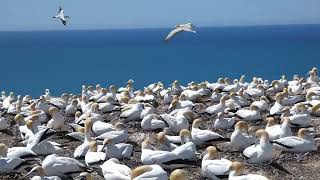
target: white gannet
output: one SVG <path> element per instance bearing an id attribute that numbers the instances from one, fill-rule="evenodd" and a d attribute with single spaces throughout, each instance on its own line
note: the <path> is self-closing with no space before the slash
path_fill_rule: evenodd
<path id="1" fill-rule="evenodd" d="M 192 128 L 191 132 L 192 140 L 197 144 L 212 143 L 210 142 L 216 141 L 227 140 L 223 136 L 219 134 L 209 130 L 203 130 L 199 128 L 200 126 L 203 122 L 201 119 L 197 119 L 193 121 Z"/>
<path id="2" fill-rule="evenodd" d="M 241 109 L 236 112 L 236 114 L 239 118 L 244 120 L 245 121 L 251 121 L 260 120 L 261 118 L 260 108 L 259 110 L 255 105 L 251 105 L 250 108 L 251 109 Z"/>
<path id="3" fill-rule="evenodd" d="M 316 105 L 311 108 L 311 113 L 314 117 L 315 116 L 319 117 L 320 115 L 320 103 Z"/>
<path id="4" fill-rule="evenodd" d="M 231 135 L 230 139 L 232 148 L 237 151 L 242 151 L 246 148 L 255 143 L 255 138 L 249 135 L 248 131 L 249 127 L 246 121 L 238 121 L 240 122 L 236 123 L 234 132 Z"/>
<path id="5" fill-rule="evenodd" d="M 112 139 L 108 139 L 108 138 L 103 141 L 103 146 L 102 150 L 105 150 L 105 154 L 107 158 L 115 158 L 119 159 L 130 158 L 133 152 L 133 145 L 131 144 L 122 143 L 114 144 Z"/>
<path id="6" fill-rule="evenodd" d="M 155 114 L 150 114 L 146 116 L 142 119 L 141 124 L 142 129 L 147 130 L 162 129 L 166 127 L 167 126 L 165 121 L 161 120 L 159 116 Z"/>
<path id="7" fill-rule="evenodd" d="M 99 152 L 98 150 L 98 146 L 96 141 L 94 140 L 90 142 L 90 147 L 85 156 L 85 162 L 87 166 L 94 167 L 99 167 L 106 159 L 106 154 L 103 152 Z"/>
<path id="8" fill-rule="evenodd" d="M 284 108 L 282 104 L 282 101 L 284 97 L 284 94 L 282 93 L 277 93 L 276 96 L 276 101 L 272 107 L 270 109 L 270 115 L 273 115 L 281 113 L 281 112 L 283 109 Z"/>
<path id="9" fill-rule="evenodd" d="M 141 119 L 141 114 L 144 108 L 144 104 L 142 103 L 136 103 L 138 104 L 134 104 L 121 110 L 123 112 L 120 114 L 120 118 L 125 118 L 125 121 L 136 121 Z"/>
<path id="10" fill-rule="evenodd" d="M 173 99 L 173 100 L 169 106 L 168 110 L 169 109 L 171 111 L 175 109 L 184 109 L 186 108 L 191 109 L 195 106 L 194 105 L 191 101 L 186 100 L 182 101 L 175 99 Z"/>
<path id="11" fill-rule="evenodd" d="M 50 116 L 51 114 L 52 119 L 48 121 L 47 126 L 47 127 L 55 129 L 61 129 L 64 125 L 65 122 L 64 117 L 59 111 L 58 108 L 54 107 L 50 107 L 49 110 Z"/>
<path id="12" fill-rule="evenodd" d="M 106 102 L 100 103 L 99 104 L 99 111 L 103 113 L 108 113 L 116 110 L 119 106 L 114 103 L 114 99 L 112 99 L 112 96 L 107 96 L 106 100 L 104 101 Z"/>
<path id="13" fill-rule="evenodd" d="M 142 165 L 144 166 L 140 166 L 132 170 L 131 179 L 132 180 L 140 180 L 151 179 L 164 180 L 168 180 L 168 177 L 166 171 L 165 171 L 158 165 Z"/>
<path id="14" fill-rule="evenodd" d="M 243 174 L 244 167 L 242 163 L 238 162 L 233 162 L 231 166 L 230 167 L 229 180 L 267 180 L 269 179 L 261 175 L 253 174 Z"/>
<path id="15" fill-rule="evenodd" d="M 100 167 L 102 170 L 103 176 L 105 179 L 112 180 L 131 180 L 131 173 L 132 173 L 130 168 L 123 164 L 120 164 L 119 160 L 114 158 L 111 158 L 102 164 Z"/>
<path id="16" fill-rule="evenodd" d="M 80 145 L 74 150 L 74 157 L 77 158 L 84 158 L 86 154 L 90 148 L 90 143 L 92 140 L 91 135 L 90 137 L 90 133 L 92 126 L 92 121 L 89 117 L 86 121 L 85 119 L 85 125 L 84 129 L 85 128 L 84 132 L 85 138 L 84 142 Z"/>
<path id="17" fill-rule="evenodd" d="M 170 142 L 165 133 L 166 132 L 161 132 L 157 134 L 157 138 L 159 145 L 158 149 L 160 150 L 167 151 L 171 151 L 177 147 L 179 147 L 175 144 Z M 181 138 L 179 137 L 180 138 L 180 142 L 181 142 Z"/>
<path id="18" fill-rule="evenodd" d="M 268 122 L 265 129 L 266 131 L 269 135 L 269 139 L 272 140 L 278 139 L 283 137 L 292 136 L 292 131 L 290 127 L 290 119 L 287 117 L 283 118 L 282 123 L 283 124 L 276 124 L 275 119 L 272 117 L 268 117 L 267 120 Z"/>
<path id="19" fill-rule="evenodd" d="M 178 80 L 175 80 L 172 84 L 171 89 L 171 93 L 174 95 L 180 95 L 180 94 L 184 89 L 180 84 Z"/>
<path id="20" fill-rule="evenodd" d="M 302 101 L 303 99 L 303 97 L 299 95 L 290 95 L 289 91 L 290 89 L 285 88 L 284 87 L 283 92 L 284 97 L 282 101 L 282 105 L 287 106 L 291 106 L 297 103 Z"/>
<path id="21" fill-rule="evenodd" d="M 194 30 L 194 25 L 191 23 L 186 23 L 188 24 L 184 24 L 176 25 L 172 31 L 166 36 L 165 40 L 168 41 L 172 39 L 177 33 L 184 32 L 189 32 L 196 33 L 195 29 L 194 31 L 193 28 Z"/>
<path id="22" fill-rule="evenodd" d="M 61 20 L 64 26 L 65 25 L 66 25 L 68 17 L 69 19 L 70 17 L 69 16 L 65 16 L 64 13 L 64 11 L 60 5 L 59 7 L 59 14 L 55 16 L 53 16 L 53 18 L 57 18 Z"/>
<path id="23" fill-rule="evenodd" d="M 61 180 L 61 178 L 57 176 L 47 176 L 43 168 L 41 167 L 43 166 L 37 165 L 31 169 L 29 173 L 28 173 L 23 177 L 26 177 L 30 175 L 32 175 L 30 174 L 36 171 L 39 175 L 40 176 L 34 176 L 31 178 L 29 179 L 32 180 Z"/>
<path id="24" fill-rule="evenodd" d="M 194 142 L 193 141 L 190 131 L 188 129 L 184 129 L 180 131 L 181 145 L 172 150 L 171 152 L 175 154 L 180 158 L 184 160 L 193 160 L 195 157 L 196 150 L 196 146 Z"/>
<path id="25" fill-rule="evenodd" d="M 252 102 L 252 105 L 256 106 L 258 108 L 263 111 L 266 111 L 269 107 L 269 101 L 265 96 L 261 96 L 259 101 L 256 101 Z"/>
<path id="26" fill-rule="evenodd" d="M 202 161 L 201 166 L 202 170 L 208 179 L 217 179 L 222 178 L 226 176 L 228 176 L 228 172 L 232 162 L 228 160 L 223 158 L 221 159 L 215 159 L 217 155 L 217 150 L 214 146 L 210 146 L 206 148 L 206 153 L 203 158 Z"/>
<path id="27" fill-rule="evenodd" d="M 220 114 L 219 112 L 216 120 L 215 118 L 214 124 L 214 128 L 219 129 L 229 129 L 234 125 L 235 121 L 236 118 L 234 117 L 225 117 L 225 113 L 224 112 L 220 112 Z"/>
<path id="28" fill-rule="evenodd" d="M 311 117 L 309 112 L 307 110 L 304 104 L 302 103 L 298 103 L 300 104 L 297 104 L 295 113 L 291 116 L 289 116 L 290 121 L 293 126 L 301 127 L 305 127 L 310 126 L 311 121 Z"/>
<path id="29" fill-rule="evenodd" d="M 188 180 L 189 178 L 189 177 L 186 171 L 182 169 L 177 169 L 173 171 L 170 175 L 169 180 Z"/>
<path id="30" fill-rule="evenodd" d="M 0 174 L 7 173 L 11 171 L 18 170 L 24 163 L 25 165 L 25 160 L 22 159 L 18 157 L 7 157 L 8 149 L 8 148 L 5 144 L 1 143 L 0 144 Z"/>
<path id="31" fill-rule="evenodd" d="M 50 90 L 49 89 L 45 89 L 45 94 L 42 96 L 44 96 L 46 101 L 49 101 L 51 99 Z"/>
<path id="32" fill-rule="evenodd" d="M 96 121 L 95 123 L 94 121 L 92 128 L 92 132 L 97 136 L 99 136 L 105 133 L 112 131 L 116 131 L 116 127 L 109 123 L 104 122 L 100 121 Z"/>
<path id="33" fill-rule="evenodd" d="M 220 112 L 224 112 L 225 108 L 226 108 L 226 104 L 225 103 L 229 96 L 227 95 L 223 95 L 220 100 L 220 103 L 215 105 L 210 106 L 204 111 L 207 113 L 212 114 L 216 114 Z"/>
<path id="34" fill-rule="evenodd" d="M 9 96 L 6 97 L 3 101 L 2 108 L 7 109 L 8 109 L 13 102 L 15 102 L 15 96 L 13 92 L 10 92 Z"/>
<path id="35" fill-rule="evenodd" d="M 113 143 L 118 144 L 116 143 L 121 143 L 127 140 L 129 136 L 127 126 L 122 123 L 118 122 L 115 126 L 116 131 L 111 131 L 104 133 L 99 136 L 98 136 L 94 139 L 98 140 L 102 140 L 102 141 L 106 139 L 112 139 Z"/>
<path id="36" fill-rule="evenodd" d="M 194 119 L 194 115 L 193 111 L 189 110 L 178 111 L 174 116 L 167 114 L 161 114 L 160 116 L 166 123 L 169 126 L 168 131 L 176 133 L 178 133 L 183 129 L 188 129 L 189 125 L 189 121 L 191 121 Z"/>
<path id="37" fill-rule="evenodd" d="M 211 96 L 211 101 L 214 103 L 218 103 L 220 100 L 222 96 L 222 95 L 219 90 L 220 89 L 217 88 L 213 89 L 213 92 Z"/>
<path id="38" fill-rule="evenodd" d="M 315 142 L 313 134 L 310 130 L 304 128 L 300 128 L 298 132 L 298 136 L 290 136 L 271 141 L 272 142 L 275 148 L 279 150 L 293 152 L 306 152 L 311 151 L 316 149 L 315 144 Z"/>
<path id="39" fill-rule="evenodd" d="M 272 157 L 272 145 L 270 142 L 268 133 L 264 130 L 261 129 L 261 130 L 256 131 L 256 136 L 259 140 L 260 138 L 260 143 L 248 147 L 243 151 L 243 155 L 247 158 L 250 163 L 260 164 L 261 163 L 267 163 L 271 161 Z"/>
<path id="40" fill-rule="evenodd" d="M 245 94 L 247 94 L 252 97 L 257 98 L 255 97 L 260 97 L 265 95 L 264 91 L 264 87 L 260 84 L 255 88 L 249 88 L 245 90 L 244 91 Z"/>
<path id="41" fill-rule="evenodd" d="M 74 98 L 71 102 L 71 104 L 70 104 L 66 107 L 65 112 L 66 116 L 74 116 L 77 111 L 78 101 L 75 99 Z"/>

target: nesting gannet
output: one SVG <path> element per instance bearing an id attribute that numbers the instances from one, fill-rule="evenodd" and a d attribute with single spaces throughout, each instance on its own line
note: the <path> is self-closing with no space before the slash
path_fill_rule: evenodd
<path id="1" fill-rule="evenodd" d="M 176 25 L 172 31 L 166 36 L 165 40 L 168 41 L 172 39 L 177 34 L 181 32 L 189 32 L 196 33 L 196 31 L 192 29 L 194 29 L 194 25 L 191 23 L 186 23 L 188 24 L 184 24 Z"/>
<path id="2" fill-rule="evenodd" d="M 295 113 L 291 116 L 289 116 L 289 118 L 291 122 L 292 125 L 300 127 L 305 127 L 310 126 L 311 121 L 311 117 L 309 112 L 307 110 L 304 104 L 303 103 L 299 103 L 296 108 L 296 109 Z"/>
<path id="3" fill-rule="evenodd" d="M 90 143 L 92 140 L 91 135 L 90 137 L 90 133 L 92 126 L 92 121 L 89 117 L 85 122 L 85 131 L 84 129 L 85 138 L 84 142 L 75 149 L 74 153 L 74 157 L 77 158 L 81 158 L 85 157 L 85 156 L 88 151 L 90 147 Z"/>
<path id="4" fill-rule="evenodd" d="M 231 166 L 230 167 L 229 180 L 267 180 L 269 179 L 261 175 L 253 174 L 243 174 L 244 167 L 242 163 L 238 162 L 233 162 Z"/>
<path id="5" fill-rule="evenodd" d="M 269 105 L 269 101 L 265 96 L 261 96 L 259 101 L 255 101 L 251 104 L 253 105 L 260 109 L 260 110 L 265 111 L 268 109 Z"/>
<path id="6" fill-rule="evenodd" d="M 50 103 L 48 103 L 54 106 L 59 108 L 60 109 L 65 109 L 65 107 L 70 103 L 68 102 L 70 97 L 69 94 L 65 93 L 64 93 L 60 96 L 62 97 L 55 97 L 50 99 Z"/>
<path id="7" fill-rule="evenodd" d="M 130 158 L 133 152 L 133 145 L 131 144 L 122 143 L 114 144 L 112 139 L 108 139 L 108 138 L 103 141 L 103 146 L 102 150 L 105 150 L 106 157 L 109 158 L 118 158 L 116 159 Z"/>
<path id="8" fill-rule="evenodd" d="M 231 135 L 230 139 L 231 143 L 233 149 L 237 151 L 241 151 L 253 144 L 254 144 L 256 139 L 248 134 L 248 127 L 249 129 L 247 122 L 243 121 L 239 121 L 235 126 L 235 130 L 234 131 Z"/>
<path id="9" fill-rule="evenodd" d="M 67 19 L 71 17 L 67 16 L 65 16 L 64 13 L 64 11 L 60 5 L 59 7 L 59 14 L 55 16 L 53 16 L 53 18 L 57 18 L 61 20 L 64 26 L 65 25 L 67 24 Z"/>
<path id="10" fill-rule="evenodd" d="M 49 110 L 50 116 L 51 114 L 52 119 L 48 121 L 47 126 L 47 127 L 55 129 L 61 129 L 64 125 L 65 121 L 63 115 L 59 112 L 58 108 L 54 107 L 50 107 Z"/>
<path id="11" fill-rule="evenodd" d="M 194 105 L 191 101 L 186 100 L 182 101 L 175 99 L 174 98 L 170 105 L 168 109 L 170 110 L 179 109 L 184 109 L 186 108 L 191 109 L 195 106 Z"/>
<path id="12" fill-rule="evenodd" d="M 104 96 L 106 96 L 108 92 L 107 89 L 103 88 L 101 88 L 100 92 L 96 92 L 99 93 L 95 95 L 90 97 L 89 100 L 90 101 L 95 101 L 96 102 L 97 101 Z"/>
<path id="13" fill-rule="evenodd" d="M 220 112 L 220 114 L 219 112 L 216 120 L 215 118 L 214 124 L 214 128 L 219 129 L 229 129 L 234 125 L 235 121 L 236 118 L 234 117 L 225 117 L 225 113 L 224 112 Z"/>
<path id="14" fill-rule="evenodd" d="M 99 111 L 103 113 L 108 113 L 116 110 L 119 106 L 115 104 L 114 104 L 113 100 L 114 101 L 111 96 L 108 96 L 105 101 L 106 102 L 100 103 L 99 104 Z"/>
<path id="15" fill-rule="evenodd" d="M 166 127 L 167 126 L 165 121 L 161 120 L 159 116 L 155 114 L 150 114 L 146 116 L 142 119 L 141 124 L 142 129 L 147 130 L 162 129 Z"/>
<path id="16" fill-rule="evenodd" d="M 184 89 L 180 84 L 178 80 L 176 80 L 172 83 L 171 90 L 172 94 L 175 95 L 180 95 L 180 94 Z"/>
<path id="17" fill-rule="evenodd" d="M 223 137 L 223 136 L 219 134 L 209 130 L 203 130 L 199 128 L 200 126 L 203 122 L 201 119 L 197 119 L 193 121 L 191 133 L 192 137 L 192 140 L 197 144 L 209 143 L 209 142 L 225 140 L 227 139 Z"/>
<path id="18" fill-rule="evenodd" d="M 40 176 L 34 176 L 30 179 L 33 180 L 61 180 L 61 178 L 57 176 L 47 176 L 43 168 L 41 167 L 43 166 L 37 165 L 31 169 L 29 173 L 28 173 L 23 177 L 26 177 L 30 175 L 32 173 L 36 171 L 39 175 Z"/>
<path id="19" fill-rule="evenodd" d="M 295 152 L 306 152 L 311 151 L 316 149 L 315 144 L 315 142 L 313 134 L 314 133 L 309 130 L 304 128 L 300 128 L 298 132 L 298 136 L 290 136 L 282 138 L 272 141 L 273 144 L 276 149 L 284 151 Z"/>
<path id="20" fill-rule="evenodd" d="M 269 139 L 272 140 L 278 139 L 283 137 L 292 136 L 292 131 L 290 127 L 290 119 L 287 117 L 286 117 L 281 121 L 283 121 L 281 125 L 275 123 L 275 119 L 272 117 L 271 117 L 267 118 L 267 120 L 268 122 L 265 129 L 266 131 L 269 135 Z"/>
<path id="21" fill-rule="evenodd" d="M 285 89 L 285 85 L 283 84 L 284 83 L 278 80 L 275 80 L 271 82 L 271 87 L 264 91 L 267 93 L 277 93 L 283 90 L 284 87 Z"/>
<path id="22" fill-rule="evenodd" d="M 103 163 L 100 167 L 102 170 L 103 176 L 105 179 L 112 180 L 131 180 L 131 169 L 125 165 L 121 164 L 120 163 L 118 159 L 112 158 L 107 161 Z"/>
<path id="23" fill-rule="evenodd" d="M 171 143 L 164 132 L 160 132 L 159 134 L 158 132 L 157 138 L 159 145 L 158 149 L 160 150 L 167 151 L 171 151 L 177 147 L 179 147 L 173 143 Z M 181 142 L 181 138 L 179 137 L 180 138 L 180 142 Z"/>
<path id="24" fill-rule="evenodd" d="M 264 130 L 259 130 L 256 132 L 256 136 L 259 140 L 260 138 L 260 143 L 258 144 L 247 147 L 243 152 L 243 155 L 247 158 L 249 162 L 257 164 L 262 163 L 266 163 L 272 160 L 272 145 L 270 142 L 268 133 Z"/>
<path id="25" fill-rule="evenodd" d="M 184 110 L 184 111 L 177 112 L 174 116 L 166 114 L 163 114 L 159 116 L 169 125 L 168 131 L 175 132 L 173 133 L 178 133 L 183 129 L 188 129 L 189 125 L 189 121 L 191 121 L 194 119 L 194 115 L 193 111 L 188 110 Z"/>
<path id="26" fill-rule="evenodd" d="M 3 117 L 0 117 L 0 130 L 7 130 L 10 126 L 11 128 L 11 122 L 9 121 L 10 120 Z"/>
<path id="27" fill-rule="evenodd" d="M 104 122 L 100 121 L 96 121 L 95 123 L 94 121 L 92 128 L 92 132 L 97 136 L 99 136 L 105 133 L 112 131 L 116 131 L 116 127 L 109 123 Z"/>
<path id="28" fill-rule="evenodd" d="M 276 101 L 272 107 L 270 109 L 270 115 L 273 115 L 281 113 L 281 112 L 283 109 L 284 108 L 282 104 L 282 101 L 284 97 L 283 93 L 277 93 L 276 96 Z"/>
<path id="29" fill-rule="evenodd" d="M 22 159 L 18 157 L 7 157 L 8 149 L 8 148 L 5 144 L 1 143 L 0 144 L 0 174 L 7 173 L 14 170 L 18 170 L 21 166 L 25 164 L 25 160 Z"/>
<path id="30" fill-rule="evenodd" d="M 224 112 L 225 108 L 226 108 L 226 104 L 225 103 L 228 98 L 228 95 L 223 95 L 220 100 L 220 103 L 212 106 L 210 106 L 204 111 L 210 114 L 216 114 L 220 112 Z"/>
<path id="31" fill-rule="evenodd" d="M 74 132 L 71 132 L 65 135 L 75 140 L 80 141 L 84 141 L 85 139 L 85 135 L 84 131 L 85 133 L 85 128 L 81 126 L 74 128 Z"/>
<path id="32" fill-rule="evenodd" d="M 178 156 L 180 158 L 184 160 L 193 160 L 195 156 L 196 150 L 196 146 L 194 142 L 193 141 L 192 136 L 189 130 L 185 129 L 184 129 L 180 131 L 181 145 L 177 147 L 170 152 L 172 152 Z"/>
<path id="33" fill-rule="evenodd" d="M 77 111 L 78 101 L 75 99 L 70 102 L 72 103 L 68 105 L 65 110 L 65 114 L 68 116 L 73 116 Z"/>
<path id="34" fill-rule="evenodd" d="M 168 177 L 166 171 L 165 171 L 158 165 L 143 165 L 145 166 L 140 166 L 132 170 L 131 179 L 134 180 L 155 179 L 160 180 L 168 180 Z"/>
<path id="35" fill-rule="evenodd" d="M 320 115 L 320 103 L 312 107 L 311 112 L 312 115 L 315 116 L 319 117 Z"/>
<path id="36" fill-rule="evenodd" d="M 218 103 L 220 100 L 222 96 L 222 95 L 219 90 L 220 89 L 217 88 L 213 89 L 213 92 L 211 96 L 211 101 L 214 103 Z"/>
<path id="37" fill-rule="evenodd" d="M 10 92 L 9 96 L 6 97 L 3 101 L 2 106 L 4 109 L 8 109 L 13 102 L 15 102 L 15 96 L 13 92 Z"/>
<path id="38" fill-rule="evenodd" d="M 93 167 L 97 167 L 101 164 L 106 160 L 106 154 L 103 152 L 98 152 L 98 146 L 96 141 L 94 140 L 90 142 L 90 147 L 85 156 L 85 162 L 87 166 Z"/>
<path id="39" fill-rule="evenodd" d="M 42 168 L 45 175 L 48 176 L 58 176 L 62 178 L 68 178 L 73 177 L 80 173 L 84 171 L 89 171 L 89 169 L 84 165 L 77 160 L 73 158 L 59 156 L 55 154 L 54 154 L 44 157 L 46 158 L 42 161 L 42 165 L 37 167 L 37 168 L 32 169 L 27 175 L 31 173 L 39 168 Z"/>
<path id="40" fill-rule="evenodd" d="M 217 150 L 214 146 L 210 146 L 206 148 L 206 153 L 203 158 L 202 161 L 201 167 L 203 172 L 205 173 L 206 177 L 212 179 L 216 179 L 224 177 L 228 175 L 228 172 L 232 162 L 228 160 L 223 158 L 221 159 L 215 159 L 217 155 Z"/>
<path id="41" fill-rule="evenodd" d="M 244 120 L 245 121 L 251 121 L 260 120 L 261 118 L 260 108 L 259 110 L 255 105 L 251 105 L 250 108 L 251 109 L 241 109 L 236 112 L 236 114 L 239 118 Z"/>
<path id="42" fill-rule="evenodd" d="M 98 140 L 112 139 L 113 143 L 118 144 L 116 143 L 121 143 L 127 140 L 129 136 L 127 126 L 122 123 L 117 123 L 115 126 L 116 131 L 111 131 L 104 133 L 99 136 L 96 137 L 97 141 Z"/>
<path id="43" fill-rule="evenodd" d="M 122 109 L 122 113 L 120 115 L 121 118 L 125 118 L 126 121 L 136 121 L 141 119 L 141 112 L 142 112 L 144 108 L 144 104 L 142 103 L 136 103 L 138 104 L 134 104 L 130 107 Z"/>
<path id="44" fill-rule="evenodd" d="M 188 180 L 189 178 L 189 177 L 186 171 L 182 169 L 177 169 L 173 171 L 170 175 L 169 180 Z"/>
<path id="45" fill-rule="evenodd" d="M 36 104 L 35 108 L 38 110 L 41 110 L 47 113 L 49 113 L 49 108 L 50 106 L 48 105 L 44 96 L 40 96 L 39 101 L 38 99 L 38 103 L 37 101 Z"/>
<path id="46" fill-rule="evenodd" d="M 265 91 L 263 86 L 260 84 L 255 88 L 249 88 L 245 90 L 244 91 L 245 94 L 247 94 L 252 97 L 257 98 L 255 97 L 260 97 L 265 95 L 264 91 Z"/>

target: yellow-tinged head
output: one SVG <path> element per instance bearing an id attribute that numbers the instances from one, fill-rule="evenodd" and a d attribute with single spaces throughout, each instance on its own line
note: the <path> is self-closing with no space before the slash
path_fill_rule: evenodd
<path id="1" fill-rule="evenodd" d="M 215 156 L 216 158 L 217 152 L 218 154 L 217 148 L 213 146 L 210 146 L 206 148 L 207 153 L 210 159 L 214 158 Z"/>
<path id="2" fill-rule="evenodd" d="M 236 123 L 235 128 L 236 129 L 244 130 L 248 131 L 249 127 L 248 123 L 244 121 L 240 121 Z"/>
<path id="3" fill-rule="evenodd" d="M 177 169 L 173 171 L 170 175 L 170 180 L 188 180 L 188 176 L 187 172 L 181 169 Z"/>
<path id="4" fill-rule="evenodd" d="M 152 170 L 152 168 L 148 165 L 143 165 L 145 166 L 140 166 L 132 170 L 131 177 L 131 179 L 133 179 L 143 174 Z"/>
<path id="5" fill-rule="evenodd" d="M 233 162 L 230 167 L 231 172 L 232 171 L 235 171 L 235 174 L 238 176 L 242 174 L 244 169 L 244 165 L 242 163 L 238 162 Z"/>
<path id="6" fill-rule="evenodd" d="M 192 124 L 192 128 L 199 128 L 200 126 L 203 122 L 201 119 L 195 119 Z"/>

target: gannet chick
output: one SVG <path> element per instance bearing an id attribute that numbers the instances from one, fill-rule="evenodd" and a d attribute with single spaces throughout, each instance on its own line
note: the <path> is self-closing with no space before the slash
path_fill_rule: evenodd
<path id="1" fill-rule="evenodd" d="M 214 146 L 210 146 L 206 148 L 206 153 L 203 158 L 201 168 L 202 166 L 202 170 L 205 174 L 207 178 L 214 179 L 218 179 L 223 177 L 228 176 L 228 171 L 232 163 L 232 162 L 226 159 L 215 159 L 217 155 L 217 150 Z"/>
<path id="2" fill-rule="evenodd" d="M 132 173 L 130 168 L 123 164 L 120 164 L 119 160 L 114 158 L 112 158 L 107 161 L 103 163 L 100 167 L 102 170 L 103 175 L 105 179 L 110 180 L 131 180 L 131 173 Z"/>
<path id="3" fill-rule="evenodd" d="M 74 153 L 74 157 L 77 158 L 84 158 L 86 154 L 90 148 L 90 143 L 92 140 L 91 135 L 90 137 L 90 133 L 92 126 L 92 121 L 89 117 L 85 122 L 85 131 L 84 129 L 85 138 L 84 142 L 75 149 Z"/>
<path id="4" fill-rule="evenodd" d="M 282 101 L 284 97 L 283 93 L 277 93 L 276 96 L 276 100 L 275 104 L 271 107 L 270 111 L 270 115 L 273 115 L 281 113 L 281 112 L 283 109 L 284 108 L 282 104 Z"/>
<path id="5" fill-rule="evenodd" d="M 99 165 L 103 163 L 106 159 L 106 154 L 103 152 L 98 152 L 98 146 L 96 141 L 94 140 L 90 142 L 90 147 L 88 151 L 85 156 L 85 162 L 87 166 L 94 167 L 99 167 Z"/>
<path id="6" fill-rule="evenodd" d="M 197 119 L 193 121 L 191 133 L 192 137 L 192 140 L 197 144 L 210 143 L 216 141 L 222 141 L 227 139 L 223 137 L 223 136 L 219 134 L 209 130 L 205 130 L 199 129 L 200 125 L 204 122 L 200 119 Z"/>
<path id="7" fill-rule="evenodd" d="M 235 125 L 235 129 L 230 138 L 231 142 L 232 148 L 237 151 L 242 151 L 246 148 L 255 143 L 255 138 L 249 135 L 248 132 L 249 127 L 246 121 L 240 121 Z"/>
<path id="8" fill-rule="evenodd" d="M 235 117 L 225 117 L 224 118 L 225 114 L 224 112 L 220 112 L 220 114 L 219 112 L 217 118 L 214 122 L 214 128 L 219 129 L 229 129 L 234 125 L 235 121 Z"/>
<path id="9" fill-rule="evenodd" d="M 133 152 L 133 145 L 131 144 L 122 143 L 114 144 L 112 139 L 108 139 L 108 138 L 103 141 L 103 146 L 102 150 L 105 150 L 105 154 L 107 158 L 115 158 L 119 159 L 130 158 Z"/>
<path id="10" fill-rule="evenodd" d="M 220 100 L 220 103 L 212 106 L 210 106 L 204 111 L 210 114 L 216 114 L 220 112 L 224 112 L 225 108 L 226 108 L 226 104 L 225 103 L 228 98 L 228 95 L 223 95 Z"/>
<path id="11" fill-rule="evenodd" d="M 231 172 L 230 172 L 229 176 L 229 180 L 267 180 L 269 179 L 261 175 L 253 174 L 243 174 L 244 167 L 242 163 L 238 162 L 233 162 L 231 166 L 230 167 Z"/>
<path id="12" fill-rule="evenodd" d="M 260 110 L 265 111 L 268 109 L 269 105 L 269 101 L 265 96 L 261 96 L 259 101 L 255 101 L 251 104 L 253 105 L 260 109 Z"/>
<path id="13" fill-rule="evenodd" d="M 146 116 L 142 119 L 141 124 L 142 129 L 147 130 L 162 129 L 166 127 L 166 125 L 165 121 L 161 120 L 158 115 L 154 114 L 150 114 Z"/>
<path id="14" fill-rule="evenodd" d="M 239 118 L 244 120 L 245 121 L 251 121 L 260 120 L 261 118 L 260 108 L 259 110 L 255 105 L 251 105 L 249 110 L 247 109 L 241 109 L 236 112 L 236 114 Z"/>
<path id="15" fill-rule="evenodd" d="M 295 152 L 306 152 L 316 150 L 315 143 L 313 132 L 312 132 L 309 130 L 304 128 L 300 128 L 298 132 L 298 136 L 290 136 L 282 138 L 272 141 L 273 144 L 276 149 L 284 151 Z"/>
<path id="16" fill-rule="evenodd" d="M 158 132 L 157 138 L 159 145 L 158 149 L 160 150 L 167 151 L 171 151 L 177 147 L 179 147 L 173 143 L 171 143 L 164 132 L 160 132 L 159 134 Z M 180 136 L 179 138 L 181 139 Z"/>
<path id="17" fill-rule="evenodd" d="M 32 173 L 36 171 L 39 175 L 40 176 L 34 176 L 30 179 L 33 180 L 61 180 L 61 178 L 57 176 L 47 176 L 43 168 L 41 167 L 43 166 L 37 165 L 31 169 L 29 173 L 28 173 L 23 177 L 26 177 L 30 175 Z"/>
<path id="18" fill-rule="evenodd" d="M 52 119 L 48 121 L 47 126 L 49 128 L 57 129 L 61 129 L 64 125 L 65 121 L 63 115 L 59 112 L 58 108 L 54 107 L 50 107 L 49 109 L 49 113 L 52 117 Z"/>
<path id="19" fill-rule="evenodd" d="M 282 124 L 277 124 L 275 123 L 275 119 L 272 117 L 271 117 L 267 118 L 267 120 L 268 122 L 265 129 L 266 131 L 269 135 L 269 139 L 272 140 L 278 139 L 283 137 L 292 136 L 292 131 L 290 127 L 290 119 L 286 117 L 282 120 Z"/>
<path id="20" fill-rule="evenodd" d="M 140 166 L 132 170 L 131 179 L 134 180 L 155 179 L 160 180 L 168 180 L 168 177 L 166 172 L 158 165 L 143 165 L 145 166 Z"/>
<path id="21" fill-rule="evenodd" d="M 260 143 L 257 145 L 253 145 L 249 147 L 248 147 L 243 151 L 243 155 L 247 158 L 249 162 L 257 164 L 270 162 L 272 158 L 272 145 L 270 142 L 268 133 L 264 130 L 259 130 L 256 132 L 256 136 L 259 140 L 260 138 Z"/>
<path id="22" fill-rule="evenodd" d="M 111 131 L 104 133 L 99 136 L 98 136 L 94 139 L 99 140 L 112 139 L 113 143 L 115 143 L 115 144 L 124 142 L 128 139 L 129 135 L 128 134 L 128 130 L 126 126 L 122 123 L 117 123 L 115 126 L 116 130 L 115 131 Z"/>

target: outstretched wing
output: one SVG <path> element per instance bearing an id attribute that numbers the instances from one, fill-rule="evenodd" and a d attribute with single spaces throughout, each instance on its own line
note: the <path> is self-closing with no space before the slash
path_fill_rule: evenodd
<path id="1" fill-rule="evenodd" d="M 170 40 L 177 34 L 182 31 L 184 30 L 178 26 L 170 32 L 165 39 L 165 41 L 169 41 Z"/>
<path id="2" fill-rule="evenodd" d="M 66 21 L 62 19 L 61 20 L 64 26 L 65 24 L 66 26 Z"/>

